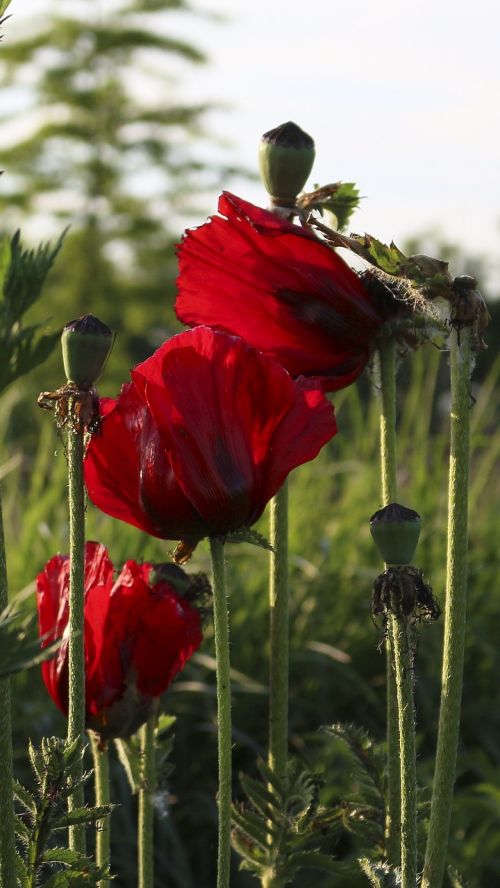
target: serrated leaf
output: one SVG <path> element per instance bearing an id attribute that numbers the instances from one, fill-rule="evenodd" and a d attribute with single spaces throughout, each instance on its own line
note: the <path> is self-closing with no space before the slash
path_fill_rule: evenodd
<path id="1" fill-rule="evenodd" d="M 74 849 L 73 849 L 63 847 L 53 848 L 46 850 L 42 856 L 43 862 L 48 863 L 59 863 L 68 866 L 72 865 L 80 861 L 82 856 L 80 852 Z"/>
<path id="2" fill-rule="evenodd" d="M 373 863 L 367 858 L 361 858 L 358 862 L 363 872 L 368 878 L 373 888 L 400 888 L 401 884 L 401 877 L 399 871 L 392 868 L 384 862 Z"/>
<path id="3" fill-rule="evenodd" d="M 52 826 L 53 829 L 59 829 L 81 824 L 90 824 L 109 816 L 113 809 L 114 805 L 105 805 L 92 808 L 83 807 L 75 809 L 56 818 Z"/>
<path id="4" fill-rule="evenodd" d="M 256 780 L 245 775 L 241 775 L 240 778 L 241 785 L 246 794 L 254 806 L 261 812 L 264 817 L 269 817 L 273 822 L 278 820 L 276 814 L 281 815 L 281 811 L 277 812 L 276 805 L 276 799 L 263 784 Z"/>
<path id="5" fill-rule="evenodd" d="M 264 851 L 268 850 L 270 830 L 264 819 L 255 813 L 249 810 L 240 811 L 236 808 L 232 809 L 232 820 L 236 827 L 246 835 L 251 842 L 255 842 Z"/>
<path id="6" fill-rule="evenodd" d="M 312 850 L 313 851 L 300 851 L 290 854 L 287 864 L 287 869 L 290 873 L 294 873 L 303 868 L 312 868 L 321 870 L 338 875 L 343 870 L 340 864 L 327 854 Z"/>
<path id="7" fill-rule="evenodd" d="M 17 877 L 20 883 L 21 888 L 29 888 L 29 879 L 28 870 L 26 865 L 20 854 L 16 851 L 15 861 L 16 863 L 16 871 Z"/>
<path id="8" fill-rule="evenodd" d="M 338 183 L 338 187 L 334 193 L 326 200 L 321 202 L 320 207 L 334 214 L 337 220 L 338 230 L 343 232 L 353 212 L 360 205 L 360 193 L 355 183 L 349 182 L 345 183 Z"/>
<path id="9" fill-rule="evenodd" d="M 102 878 L 107 875 L 107 869 L 93 865 L 88 858 L 83 858 L 81 862 L 81 871 L 69 870 L 59 871 L 51 876 L 43 883 L 45 888 L 87 888 L 87 886 L 96 886 Z"/>
<path id="10" fill-rule="evenodd" d="M 242 528 L 239 530 L 228 534 L 224 536 L 224 541 L 230 543 L 250 543 L 250 544 L 269 551 L 273 551 L 273 547 L 263 535 L 251 528 Z"/>
<path id="11" fill-rule="evenodd" d="M 117 751 L 119 760 L 125 771 L 132 794 L 136 794 L 139 790 L 141 782 L 141 758 L 140 749 L 137 743 L 134 743 L 132 739 L 128 740 L 122 739 L 115 739 L 114 741 Z"/>
<path id="12" fill-rule="evenodd" d="M 29 844 L 31 837 L 31 831 L 21 817 L 16 816 L 14 819 L 14 825 L 15 833 L 19 838 L 25 845 Z"/>
<path id="13" fill-rule="evenodd" d="M 17 780 L 13 780 L 13 789 L 15 798 L 19 801 L 28 812 L 32 814 L 36 814 L 37 806 L 34 796 L 21 784 Z"/>

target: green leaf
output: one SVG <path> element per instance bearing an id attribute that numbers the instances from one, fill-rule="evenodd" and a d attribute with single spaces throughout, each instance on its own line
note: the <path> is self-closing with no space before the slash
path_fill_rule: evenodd
<path id="1" fill-rule="evenodd" d="M 391 868 L 389 865 L 383 862 L 373 863 L 367 858 L 363 858 L 358 861 L 363 872 L 368 878 L 373 888 L 400 888 L 401 884 L 401 877 L 399 871 Z"/>
<path id="2" fill-rule="evenodd" d="M 59 863 L 68 866 L 72 865 L 81 861 L 82 856 L 80 852 L 74 849 L 73 849 L 63 847 L 59 848 L 52 848 L 45 851 L 42 856 L 43 862 L 48 863 Z"/>
<path id="3" fill-rule="evenodd" d="M 328 199 L 321 202 L 320 209 L 333 213 L 336 218 L 338 230 L 343 231 L 345 228 L 353 212 L 360 205 L 360 193 L 355 183 L 349 182 L 344 183 L 338 183 L 338 188 Z"/>
<path id="4" fill-rule="evenodd" d="M 276 810 L 276 798 L 262 783 L 245 775 L 241 775 L 240 778 L 241 785 L 246 794 L 257 810 L 265 817 L 269 817 L 273 822 L 278 819 L 281 812 Z"/>
<path id="5" fill-rule="evenodd" d="M 32 814 L 36 814 L 37 806 L 36 801 L 33 795 L 20 783 L 16 779 L 13 782 L 14 797 L 22 804 L 26 811 Z"/>
<path id="6" fill-rule="evenodd" d="M 0 614 L 0 677 L 4 677 L 39 664 L 52 656 L 59 646 L 60 640 L 41 650 L 40 647 L 40 639 L 35 630 L 37 620 L 34 614 L 25 615 L 20 612 L 13 612 L 11 605 Z"/>
<path id="7" fill-rule="evenodd" d="M 94 823 L 110 815 L 113 809 L 114 805 L 105 805 L 91 808 L 85 807 L 77 808 L 70 812 L 62 814 L 53 821 L 52 828 L 57 829 L 65 828 L 74 825 Z"/>
<path id="8" fill-rule="evenodd" d="M 20 854 L 16 851 L 16 867 L 17 877 L 20 883 L 21 888 L 29 888 L 29 879 L 28 870 L 26 865 L 23 859 Z"/>
<path id="9" fill-rule="evenodd" d="M 115 739 L 114 741 L 119 760 L 125 771 L 132 794 L 137 794 L 141 784 L 141 760 L 140 745 L 132 738 L 127 739 Z"/>
<path id="10" fill-rule="evenodd" d="M 268 837 L 270 833 L 269 828 L 265 821 L 262 817 L 248 809 L 241 811 L 237 808 L 233 806 L 232 815 L 232 820 L 236 827 L 247 836 L 251 843 L 256 843 L 263 851 L 267 851 L 269 843 Z"/>
<path id="11" fill-rule="evenodd" d="M 331 857 L 327 854 L 314 850 L 310 851 L 300 851 L 290 854 L 287 864 L 287 869 L 290 873 L 294 873 L 304 868 L 310 868 L 319 869 L 337 875 L 345 868 Z"/>
<path id="12" fill-rule="evenodd" d="M 265 549 L 269 551 L 274 551 L 268 540 L 261 534 L 251 528 L 242 528 L 241 530 L 235 531 L 224 536 L 224 541 L 230 543 L 249 543 L 252 545 Z"/>

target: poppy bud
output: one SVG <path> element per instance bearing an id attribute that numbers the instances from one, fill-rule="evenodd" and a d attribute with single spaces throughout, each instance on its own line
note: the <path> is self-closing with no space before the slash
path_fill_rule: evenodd
<path id="1" fill-rule="evenodd" d="M 267 132 L 262 136 L 259 151 L 260 174 L 264 185 L 275 205 L 294 206 L 296 198 L 303 188 L 309 176 L 314 162 L 315 154 L 314 140 L 293 122 L 287 122 L 274 129 Z"/>
<path id="2" fill-rule="evenodd" d="M 396 503 L 391 503 L 384 508 L 373 514 L 370 520 L 370 530 L 375 543 L 385 563 L 391 565 L 410 564 L 416 548 L 420 532 L 420 515 L 415 511 Z"/>
<path id="3" fill-rule="evenodd" d="M 85 388 L 92 386 L 97 380 L 101 374 L 113 343 L 113 334 L 110 328 L 93 315 L 89 314 L 71 321 L 64 327 L 61 340 L 64 368 L 68 381 Z"/>

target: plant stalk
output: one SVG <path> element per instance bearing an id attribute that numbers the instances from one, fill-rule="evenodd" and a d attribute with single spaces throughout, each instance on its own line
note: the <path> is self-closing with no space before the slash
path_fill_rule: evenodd
<path id="1" fill-rule="evenodd" d="M 0 682 L 0 841 L 1 863 L 0 871 L 2 888 L 17 888 L 13 796 L 13 761 L 11 711 L 11 691 L 9 678 L 2 678 Z M 0 500 L 0 613 L 8 606 L 8 583 L 1 497 Z"/>
<path id="2" fill-rule="evenodd" d="M 216 661 L 218 721 L 218 761 L 219 783 L 218 801 L 219 821 L 217 888 L 229 888 L 230 880 L 230 849 L 232 774 L 232 745 L 229 634 L 228 605 L 225 581 L 224 558 L 224 545 L 215 536 L 210 541 L 213 577 L 214 621 Z"/>
<path id="3" fill-rule="evenodd" d="M 395 666 L 393 653 L 395 647 L 391 629 L 393 624 L 389 620 L 386 645 L 387 729 L 387 801 L 385 827 L 386 856 L 393 865 L 398 865 L 400 857 L 400 830 L 401 806 L 398 703 L 397 699 Z M 378 356 L 380 394 L 380 438 L 382 502 L 384 506 L 397 500 L 397 450 L 396 427 L 396 360 L 394 338 L 380 340 Z"/>
<path id="4" fill-rule="evenodd" d="M 154 888 L 154 809 L 153 798 L 156 788 L 156 769 L 155 746 L 156 713 L 140 728 L 141 752 L 141 784 L 139 792 L 138 839 L 138 869 L 139 875 L 138 888 Z"/>
<path id="5" fill-rule="evenodd" d="M 401 888 L 415 888 L 417 881 L 417 824 L 415 724 L 414 707 L 413 664 L 411 637 L 411 629 L 405 616 L 392 612 L 389 617 L 391 640 L 393 645 L 399 724 L 400 783 L 401 795 Z"/>
<path id="6" fill-rule="evenodd" d="M 67 437 L 68 480 L 69 498 L 69 537 L 70 559 L 69 618 L 68 685 L 69 690 L 68 711 L 68 741 L 71 742 L 78 738 L 83 742 L 85 723 L 85 665 L 84 642 L 84 589 L 85 567 L 85 512 L 83 467 L 84 447 L 84 439 L 83 432 L 77 428 L 70 428 Z M 85 853 L 86 848 L 85 825 L 80 824 L 69 827 L 70 848 Z M 69 799 L 69 811 L 82 807 L 84 803 L 84 794 L 83 785 L 79 784 Z M 79 758 L 72 775 L 73 780 L 80 780 L 83 773 L 83 761 Z"/>
<path id="7" fill-rule="evenodd" d="M 273 547 L 270 557 L 270 652 L 269 709 L 269 766 L 281 781 L 285 778 L 288 750 L 288 709 L 289 687 L 289 611 L 288 588 L 288 484 L 286 480 L 281 489 L 270 502 L 270 542 Z"/>
<path id="8" fill-rule="evenodd" d="M 466 620 L 469 458 L 470 440 L 470 381 L 473 365 L 469 329 L 462 329 L 459 334 L 453 332 L 451 346 L 451 430 L 449 477 L 447 566 L 444 641 L 441 698 L 436 759 L 429 831 L 421 888 L 441 888 L 445 868 L 453 798 L 460 723 Z"/>
<path id="9" fill-rule="evenodd" d="M 91 735 L 91 744 L 94 766 L 95 792 L 95 806 L 109 805 L 110 799 L 109 756 L 107 741 L 102 741 L 99 735 Z M 96 823 L 96 864 L 101 867 L 110 865 L 110 815 Z M 109 888 L 109 879 L 99 880 L 98 888 Z"/>

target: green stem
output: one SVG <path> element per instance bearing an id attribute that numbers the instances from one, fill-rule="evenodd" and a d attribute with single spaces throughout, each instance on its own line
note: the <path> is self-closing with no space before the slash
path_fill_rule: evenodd
<path id="1" fill-rule="evenodd" d="M 216 662 L 218 719 L 218 756 L 219 786 L 218 799 L 219 823 L 217 888 L 228 888 L 230 881 L 230 841 L 231 819 L 232 765 L 231 693 L 230 680 L 229 635 L 228 606 L 225 584 L 224 555 L 223 543 L 213 536 L 210 540 L 213 576 L 214 622 Z"/>
<path id="2" fill-rule="evenodd" d="M 0 822 L 1 880 L 2 888 L 16 888 L 17 884 L 16 869 L 13 794 L 13 764 L 10 678 L 0 679 Z M 6 556 L 3 525 L 2 504 L 0 498 L 0 612 L 8 606 L 8 588 Z"/>
<path id="3" fill-rule="evenodd" d="M 91 744 L 94 766 L 95 792 L 95 800 L 96 806 L 110 805 L 109 754 L 106 741 L 102 741 L 99 735 L 91 735 Z M 96 823 L 96 864 L 101 867 L 110 865 L 110 817 L 108 816 Z M 110 880 L 104 879 L 98 882 L 99 888 L 107 888 Z"/>
<path id="4" fill-rule="evenodd" d="M 387 720 L 387 800 L 385 830 L 386 854 L 389 861 L 395 865 L 399 863 L 401 800 L 400 777 L 398 706 L 394 661 L 393 657 L 394 645 L 391 633 L 391 622 L 389 622 L 386 646 Z M 380 393 L 380 442 L 381 464 L 381 484 L 383 505 L 396 501 L 397 493 L 396 405 L 396 364 L 394 339 L 388 338 L 380 342 L 378 354 Z"/>
<path id="5" fill-rule="evenodd" d="M 468 522 L 468 493 L 470 418 L 470 379 L 473 366 L 469 329 L 463 329 L 459 337 L 453 333 L 451 348 L 451 433 L 449 478 L 447 572 L 441 700 L 435 770 L 428 840 L 422 882 L 423 888 L 440 888 L 445 870 L 454 786 L 459 733 L 463 675 L 466 616 Z"/>
<path id="6" fill-rule="evenodd" d="M 273 548 L 271 555 L 270 584 L 270 650 L 269 723 L 269 766 L 280 780 L 284 780 L 288 755 L 289 639 L 288 563 L 288 485 L 286 480 L 281 489 L 271 501 L 270 508 L 270 541 Z"/>
<path id="7" fill-rule="evenodd" d="M 69 622 L 69 646 L 68 669 L 69 698 L 68 707 L 68 741 L 71 742 L 78 738 L 83 741 L 85 722 L 85 667 L 84 644 L 84 581 L 85 559 L 85 522 L 83 464 L 84 449 L 83 432 L 70 428 L 67 437 L 68 478 L 69 492 L 69 533 L 70 555 Z M 69 831 L 70 847 L 83 853 L 86 849 L 85 825 L 71 826 Z M 69 810 L 82 807 L 84 803 L 83 785 L 80 784 L 69 799 Z M 76 780 L 82 779 L 83 764 L 80 758 L 71 776 Z"/>
<path id="8" fill-rule="evenodd" d="M 389 618 L 390 631 L 394 654 L 399 724 L 400 781 L 401 791 L 401 888 L 415 888 L 417 881 L 417 825 L 415 721 L 414 715 L 413 670 L 410 629 L 406 617 L 392 613 Z"/>
<path id="9" fill-rule="evenodd" d="M 154 811 L 153 798 L 156 787 L 155 729 L 156 725 L 156 713 L 142 727 L 140 732 L 141 746 L 141 785 L 139 793 L 138 840 L 138 852 L 139 888 L 154 888 Z"/>

